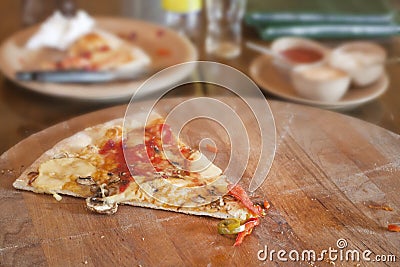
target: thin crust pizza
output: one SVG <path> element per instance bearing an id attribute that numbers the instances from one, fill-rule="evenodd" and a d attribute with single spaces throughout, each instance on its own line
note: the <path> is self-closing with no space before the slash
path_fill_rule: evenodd
<path id="1" fill-rule="evenodd" d="M 235 245 L 241 244 L 244 237 L 250 234 L 255 226 L 259 224 L 260 218 L 268 207 L 254 204 L 240 186 L 231 184 L 222 171 L 197 150 L 191 148 L 179 140 L 160 116 L 152 115 L 150 122 L 143 127 L 138 127 L 138 123 L 133 121 L 123 129 L 128 133 L 122 137 L 123 119 L 118 119 L 88 128 L 61 141 L 42 155 L 13 182 L 14 188 L 41 193 L 52 194 L 59 202 L 62 198 L 61 194 L 85 198 L 88 210 L 103 214 L 114 214 L 120 204 L 178 212 L 187 214 L 208 216 L 223 219 L 218 225 L 218 233 L 223 234 L 237 234 Z"/>
<path id="2" fill-rule="evenodd" d="M 140 48 L 128 43 L 111 33 L 101 30 L 95 30 L 82 36 L 68 47 L 62 57 L 58 60 L 45 62 L 41 65 L 41 69 L 46 70 L 85 70 L 89 71 L 110 70 L 129 72 L 136 71 L 149 65 L 151 61 L 150 57 Z"/>

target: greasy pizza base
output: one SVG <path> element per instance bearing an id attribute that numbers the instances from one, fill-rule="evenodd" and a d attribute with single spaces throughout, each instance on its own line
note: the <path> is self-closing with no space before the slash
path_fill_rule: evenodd
<path id="1" fill-rule="evenodd" d="M 107 139 L 113 138 L 116 139 L 120 138 L 123 119 L 118 119 L 103 124 L 88 128 L 72 136 L 61 141 L 37 159 L 31 166 L 27 168 L 17 180 L 13 184 L 14 188 L 41 193 L 53 194 L 57 199 L 62 194 L 78 197 L 87 198 L 93 194 L 87 186 L 79 184 L 75 181 L 78 176 L 102 172 L 107 173 L 107 169 L 103 169 L 99 171 L 99 166 L 105 166 L 104 161 L 99 155 L 100 146 L 105 143 Z M 157 187 L 158 198 L 155 199 L 141 189 L 135 181 L 131 181 L 127 187 L 121 192 L 114 193 L 106 197 L 108 203 L 113 204 L 117 203 L 149 208 L 173 211 L 187 214 L 211 216 L 217 218 L 236 218 L 245 220 L 252 216 L 248 209 L 239 201 L 232 196 L 226 195 L 208 204 L 187 206 L 172 205 L 164 204 L 173 202 L 178 203 L 185 191 L 181 192 L 179 190 L 166 192 L 162 191 L 162 185 L 158 185 L 154 182 L 163 182 L 165 179 L 153 179 L 150 184 L 141 183 L 142 186 Z M 228 183 L 224 176 L 219 176 L 219 186 L 225 189 Z M 202 196 L 192 196 L 191 198 L 196 204 L 198 197 L 201 197 L 200 202 L 209 197 L 204 195 Z M 101 183 L 100 179 L 107 179 L 107 175 L 100 175 L 97 182 Z M 58 170 L 55 168 L 65 164 L 65 168 Z M 41 170 L 39 178 L 33 179 L 33 176 L 38 176 L 38 170 Z M 64 174 L 60 181 L 60 174 Z M 132 179 L 140 179 L 144 177 L 138 177 Z M 166 202 L 159 201 L 165 198 Z M 58 175 L 57 179 L 52 176 Z M 136 123 L 132 123 L 133 127 Z M 207 190 L 203 192 L 206 194 Z"/>

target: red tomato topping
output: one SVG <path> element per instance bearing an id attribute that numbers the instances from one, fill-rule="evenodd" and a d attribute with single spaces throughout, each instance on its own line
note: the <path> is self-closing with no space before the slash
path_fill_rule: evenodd
<path id="1" fill-rule="evenodd" d="M 109 152 L 114 149 L 116 145 L 115 141 L 110 139 L 110 140 L 107 141 L 102 147 L 99 152 L 101 154 L 105 154 Z"/>
<path id="2" fill-rule="evenodd" d="M 141 144 L 140 144 L 133 147 L 126 148 L 125 150 L 127 158 L 125 159 L 129 162 L 134 162 L 149 163 L 148 155 L 146 153 L 145 145 Z"/>
<path id="3" fill-rule="evenodd" d="M 168 49 L 164 48 L 160 48 L 156 50 L 156 54 L 159 56 L 167 56 L 171 55 L 171 51 Z"/>
<path id="4" fill-rule="evenodd" d="M 131 176 L 128 168 L 126 164 L 125 159 L 123 152 L 122 145 L 122 141 L 116 142 L 115 141 L 110 139 L 102 146 L 99 152 L 101 154 L 106 156 L 106 158 L 112 159 L 112 161 L 117 163 L 117 167 L 111 171 L 118 174 L 120 178 L 119 190 L 120 192 L 124 192 L 128 186 L 131 181 L 133 181 L 133 177 Z"/>
<path id="5" fill-rule="evenodd" d="M 64 69 L 63 63 L 60 61 L 56 61 L 55 64 L 55 66 L 57 70 L 61 70 Z"/>
<path id="6" fill-rule="evenodd" d="M 187 159 L 189 158 L 192 153 L 192 150 L 188 147 L 181 147 L 180 150 L 181 154 Z"/>
<path id="7" fill-rule="evenodd" d="M 260 222 L 259 218 L 251 218 L 244 224 L 245 226 L 245 230 L 242 232 L 238 233 L 234 246 L 239 246 L 243 241 L 245 237 L 251 234 L 254 227 L 260 224 Z"/>
<path id="8" fill-rule="evenodd" d="M 233 196 L 237 199 L 240 200 L 243 205 L 251 212 L 255 215 L 260 216 L 262 215 L 262 208 L 259 206 L 254 205 L 245 191 L 240 185 L 232 185 L 234 186 L 230 186 L 228 194 L 232 195 Z"/>
<path id="9" fill-rule="evenodd" d="M 127 188 L 129 185 L 130 181 L 126 180 L 122 180 L 119 185 L 119 189 L 120 193 L 124 192 Z"/>
<path id="10" fill-rule="evenodd" d="M 177 144 L 172 133 L 170 126 L 160 123 L 146 127 L 145 132 L 145 144 L 140 144 L 130 147 L 125 148 L 125 155 L 124 155 L 122 147 L 122 141 L 116 142 L 113 140 L 108 140 L 101 148 L 99 152 L 109 158 L 112 162 L 116 162 L 118 167 L 111 172 L 118 172 L 121 179 L 120 191 L 123 192 L 133 178 L 130 174 L 129 169 L 125 161 L 125 156 L 126 154 L 126 161 L 133 165 L 129 167 L 131 168 L 133 175 L 151 176 L 155 171 L 160 172 L 173 166 L 168 160 L 164 158 L 164 154 L 162 152 L 162 144 L 171 145 Z M 191 153 L 190 148 L 183 148 L 181 152 L 185 157 L 189 157 Z M 127 177 L 121 177 L 121 174 L 127 174 Z M 178 149 L 175 153 L 179 153 Z"/>
<path id="11" fill-rule="evenodd" d="M 145 144 L 140 144 L 135 146 L 131 148 L 126 148 L 127 161 L 131 163 L 141 163 L 133 166 L 134 174 L 141 175 L 150 175 L 156 171 L 158 172 L 164 170 L 171 165 L 169 161 L 163 157 L 162 148 L 163 145 L 171 145 L 176 144 L 175 140 L 172 134 L 170 126 L 162 123 L 159 123 L 146 127 L 145 132 Z"/>
<path id="12" fill-rule="evenodd" d="M 171 129 L 169 125 L 165 124 L 161 124 L 160 127 L 160 132 L 162 135 L 162 140 L 163 144 L 174 144 L 174 142 Z"/>
<path id="13" fill-rule="evenodd" d="M 90 59 L 92 57 L 92 53 L 90 51 L 86 51 L 84 52 L 83 52 L 79 55 L 83 58 L 86 59 Z"/>
<path id="14" fill-rule="evenodd" d="M 100 51 L 105 52 L 110 50 L 111 49 L 108 45 L 104 45 L 100 47 L 99 50 Z"/>

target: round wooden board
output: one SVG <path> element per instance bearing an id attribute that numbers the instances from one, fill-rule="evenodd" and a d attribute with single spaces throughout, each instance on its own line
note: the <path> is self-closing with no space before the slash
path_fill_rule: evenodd
<path id="1" fill-rule="evenodd" d="M 344 249 L 371 250 L 371 256 L 394 254 L 399 261 L 400 251 L 400 233 L 387 232 L 387 222 L 400 222 L 400 199 L 398 195 L 400 188 L 400 137 L 383 129 L 361 121 L 332 112 L 293 104 L 270 101 L 277 127 L 277 149 L 272 168 L 264 184 L 255 193 L 270 202 L 272 207 L 261 223 L 240 247 L 232 247 L 234 239 L 219 235 L 216 230 L 216 219 L 134 207 L 122 206 L 116 214 L 111 216 L 98 215 L 86 212 L 83 199 L 65 197 L 59 203 L 51 196 L 19 191 L 12 188 L 12 181 L 42 153 L 63 138 L 89 126 L 123 116 L 127 106 L 120 106 L 88 114 L 54 126 L 36 134 L 19 143 L 1 156 L 0 161 L 0 266 L 9 266 L 190 266 L 255 266 L 265 263 L 258 259 L 258 252 L 267 246 L 269 251 L 282 249 L 288 251 L 314 250 L 318 253 L 330 247 L 337 249 L 337 239 L 346 239 L 348 246 Z M 356 266 L 358 264 L 376 266 L 375 262 L 341 262 L 337 259 L 336 264 Z M 370 208 L 371 204 L 389 205 L 394 211 Z M 314 262 L 318 266 L 330 266 L 329 259 Z M 273 254 L 275 265 L 287 265 Z M 170 99 L 170 106 L 181 101 Z M 301 262 L 291 263 L 297 266 Z M 250 177 L 248 172 L 243 177 Z M 309 261 L 302 261 L 307 266 Z"/>

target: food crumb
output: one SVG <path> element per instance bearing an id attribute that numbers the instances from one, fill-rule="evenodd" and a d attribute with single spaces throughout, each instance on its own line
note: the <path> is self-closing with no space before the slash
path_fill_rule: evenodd
<path id="1" fill-rule="evenodd" d="M 54 193 L 53 196 L 57 201 L 61 201 L 62 200 L 62 196 L 58 195 L 60 194 Z"/>
<path id="2" fill-rule="evenodd" d="M 381 204 L 371 203 L 372 204 L 368 204 L 368 208 L 373 209 L 381 210 L 390 211 L 394 211 L 392 210 L 394 209 L 389 206 L 385 204 Z"/>
<path id="3" fill-rule="evenodd" d="M 265 200 L 263 204 L 265 209 L 269 209 L 270 207 L 270 203 L 269 202 Z"/>
<path id="4" fill-rule="evenodd" d="M 103 234 L 100 238 L 102 239 L 106 237 L 104 236 Z"/>
<path id="5" fill-rule="evenodd" d="M 83 263 L 83 264 L 87 265 L 88 263 L 88 261 L 86 259 Z"/>
<path id="6" fill-rule="evenodd" d="M 400 223 L 391 223 L 393 224 L 388 224 L 388 231 L 395 232 L 400 232 Z"/>
<path id="7" fill-rule="evenodd" d="M 144 239 L 146 238 L 142 237 L 142 241 L 146 240 Z"/>
<path id="8" fill-rule="evenodd" d="M 331 265 L 335 265 L 335 263 L 329 259 L 324 258 L 324 262 L 326 262 L 326 263 Z"/>

